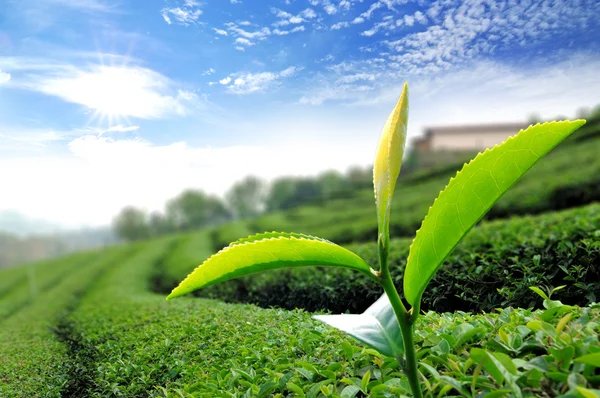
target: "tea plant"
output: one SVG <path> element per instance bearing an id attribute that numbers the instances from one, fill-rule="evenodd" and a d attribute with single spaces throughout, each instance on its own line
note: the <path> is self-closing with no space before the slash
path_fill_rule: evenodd
<path id="1" fill-rule="evenodd" d="M 478 155 L 457 174 L 435 200 L 411 244 L 403 281 L 403 291 L 407 307 L 395 288 L 389 269 L 390 236 L 389 229 L 392 198 L 401 167 L 407 131 L 408 109 L 408 89 L 406 83 L 398 103 L 388 118 L 383 130 L 374 165 L 374 185 L 377 214 L 379 266 L 376 270 L 354 253 L 322 238 L 296 233 L 266 232 L 238 240 L 208 259 L 191 273 L 166 299 L 170 299 L 219 282 L 261 271 L 286 267 L 317 266 L 343 267 L 357 270 L 378 283 L 384 290 L 384 295 L 361 315 L 322 315 L 315 318 L 347 333 L 385 355 L 395 357 L 407 376 L 414 397 L 423 397 L 418 377 L 416 352 L 414 342 L 414 326 L 420 312 L 421 298 L 429 282 L 447 257 L 467 233 L 487 212 L 498 199 L 533 165 L 559 143 L 585 123 L 583 120 L 545 123 L 531 126 L 503 143 Z"/>

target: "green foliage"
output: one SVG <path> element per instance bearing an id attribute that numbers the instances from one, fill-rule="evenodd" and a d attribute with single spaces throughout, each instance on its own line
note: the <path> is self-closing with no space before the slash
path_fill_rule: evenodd
<path id="1" fill-rule="evenodd" d="M 498 146 L 487 150 L 463 167 L 440 194 L 431 207 L 412 243 L 406 267 L 404 281 L 404 293 L 408 302 L 414 307 L 419 308 L 421 297 L 428 283 L 450 253 L 467 233 L 508 189 L 542 157 L 574 131 L 583 125 L 585 121 L 548 123 L 532 126 Z"/>
<path id="2" fill-rule="evenodd" d="M 333 266 L 351 268 L 362 272 L 367 275 L 371 275 L 370 267 L 359 257 L 348 250 L 322 239 L 306 235 L 273 232 L 262 234 L 233 243 L 228 247 L 208 259 L 195 270 L 169 295 L 168 299 L 180 296 L 200 288 L 238 277 L 262 271 L 286 267 L 298 267 L 311 265 L 322 266 Z"/>
<path id="3" fill-rule="evenodd" d="M 63 258 L 34 263 L 13 269 L 19 273 L 13 272 L 14 279 L 6 278 L 9 283 L 12 279 L 12 284 L 5 287 L 3 291 L 0 291 L 0 321 L 7 318 L 37 301 L 39 296 L 52 289 L 76 269 L 85 265 L 99 256 L 99 253 L 87 253 L 76 253 Z M 21 276 L 16 280 L 16 275 Z M 11 272 L 6 272 L 10 276 Z"/>
<path id="4" fill-rule="evenodd" d="M 407 397 L 410 393 L 407 378 L 397 367 L 396 359 L 382 355 L 311 319 L 311 314 L 300 311 L 266 310 L 246 305 L 231 305 L 210 300 L 186 299 L 165 302 L 164 297 L 147 292 L 147 282 L 161 258 L 168 258 L 187 247 L 177 239 L 145 242 L 133 256 L 104 258 L 104 264 L 97 263 L 88 274 L 84 267 L 67 282 L 57 286 L 52 296 L 44 296 L 59 308 L 70 302 L 71 308 L 61 322 L 68 346 L 53 338 L 47 323 L 48 304 L 38 306 L 39 312 L 27 312 L 4 333 L 5 324 L 1 324 L 0 335 L 11 335 L 10 340 L 1 340 L 0 395 L 10 397 L 33 396 L 65 396 L 66 391 L 78 391 L 74 396 L 105 397 L 125 396 L 130 397 L 310 396 L 315 398 L 352 396 Z M 594 364 L 588 364 L 600 350 L 600 307 L 577 308 L 543 319 L 544 311 L 514 310 L 510 308 L 483 315 L 426 313 L 417 321 L 415 338 L 424 394 L 428 397 L 465 395 L 474 397 L 505 391 L 506 397 L 520 389 L 524 397 L 577 393 L 577 389 L 595 390 L 600 387 Z M 511 377 L 505 378 L 489 365 L 475 361 L 482 352 L 494 356 Z M 80 301 L 73 301 L 70 291 L 77 286 L 82 289 Z M 47 334 L 32 338 L 28 331 L 34 328 Z M 555 329 L 563 324 L 558 335 Z"/>
<path id="5" fill-rule="evenodd" d="M 113 221 L 113 228 L 117 236 L 128 241 L 136 241 L 149 238 L 150 236 L 150 230 L 146 220 L 147 216 L 145 212 L 130 206 L 128 206 L 122 210 L 115 218 Z"/>
<path id="6" fill-rule="evenodd" d="M 244 219 L 256 217 L 263 211 L 267 190 L 266 183 L 262 180 L 255 177 L 246 177 L 245 179 L 234 184 L 229 190 L 226 195 L 227 204 L 237 218 Z"/>
<path id="7" fill-rule="evenodd" d="M 583 124 L 585 120 L 547 123 L 530 127 L 490 150 L 485 151 L 464 167 L 440 194 L 429 211 L 411 245 L 403 280 L 405 296 L 411 307 L 408 311 L 401 300 L 389 271 L 389 228 L 392 198 L 400 171 L 406 138 L 408 110 L 407 83 L 401 96 L 384 127 L 374 165 L 374 183 L 378 225 L 378 243 L 379 271 L 375 271 L 355 254 L 320 238 L 294 233 L 266 233 L 238 240 L 207 260 L 189 275 L 166 299 L 173 298 L 216 283 L 270 269 L 304 266 L 335 266 L 356 269 L 373 278 L 384 289 L 384 295 L 361 316 L 345 315 L 317 317 L 322 321 L 342 330 L 383 353 L 395 355 L 407 376 L 411 391 L 416 398 L 422 397 L 414 341 L 414 325 L 420 313 L 421 297 L 429 282 L 447 257 L 466 234 L 513 184 L 542 157 Z M 517 397 L 523 396 L 513 379 L 498 369 L 497 358 L 483 353 L 478 362 L 483 364 L 487 359 L 518 392 Z M 552 303 L 552 311 L 561 307 Z M 393 321 L 392 313 L 397 317 L 397 323 Z M 459 385 L 453 387 L 463 393 Z"/>
<path id="8" fill-rule="evenodd" d="M 471 231 L 448 258 L 429 284 L 430 293 L 423 296 L 422 309 L 440 312 L 461 310 L 478 313 L 493 312 L 495 308 L 507 306 L 525 308 L 542 306 L 536 295 L 528 286 L 568 286 L 557 293 L 566 304 L 585 306 L 600 299 L 600 270 L 597 266 L 600 260 L 600 204 L 593 204 L 581 208 L 550 214 L 485 222 Z M 198 291 L 198 296 L 216 298 L 231 302 L 251 303 L 266 308 L 274 306 L 287 309 L 302 308 L 308 311 L 328 310 L 334 313 L 361 313 L 380 296 L 380 289 L 376 283 L 351 270 L 327 268 L 282 270 L 253 275 L 215 285 Z M 185 258 L 179 255 L 170 260 L 169 273 L 159 277 L 166 283 L 162 293 L 169 293 L 173 287 L 211 253 L 209 243 L 198 236 L 196 243 L 187 245 Z M 391 241 L 390 270 L 400 288 L 410 242 L 407 238 Z M 378 262 L 378 249 L 375 243 L 354 244 L 346 247 L 362 257 L 370 265 Z"/>
<path id="9" fill-rule="evenodd" d="M 166 215 L 176 226 L 180 231 L 187 231 L 221 223 L 231 218 L 231 214 L 217 197 L 207 195 L 201 191 L 193 190 L 187 190 L 168 202 L 166 208 Z"/>
<path id="10" fill-rule="evenodd" d="M 59 323 L 59 319 L 75 305 L 78 297 L 84 293 L 107 268 L 117 265 L 120 258 L 131 253 L 132 246 L 104 251 L 102 256 L 91 254 L 80 254 L 73 257 L 79 259 L 78 266 L 72 267 L 73 260 L 66 259 L 64 267 L 71 268 L 70 272 L 51 286 L 6 319 L 0 319 L 0 382 L 0 397 L 59 397 L 69 378 L 69 360 L 68 347 L 62 343 L 60 333 L 52 328 Z"/>

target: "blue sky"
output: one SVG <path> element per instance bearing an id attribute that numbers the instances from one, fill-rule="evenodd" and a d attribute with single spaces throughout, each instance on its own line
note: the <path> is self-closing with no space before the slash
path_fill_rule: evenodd
<path id="1" fill-rule="evenodd" d="M 3 188 L 0 210 L 10 209 L 70 226 L 107 224 L 123 205 L 131 204 L 151 210 L 160 209 L 165 201 L 189 186 L 221 195 L 233 182 L 251 173 L 271 180 L 279 175 L 312 175 L 326 169 L 346 170 L 349 165 L 371 163 L 380 130 L 405 81 L 409 81 L 411 104 L 409 137 L 416 137 L 428 125 L 526 120 L 533 112 L 546 119 L 562 115 L 573 118 L 578 108 L 600 104 L 598 71 L 600 67 L 600 3 L 593 1 L 518 1 L 280 0 L 274 1 L 226 0 L 215 1 L 179 0 L 0 0 L 0 184 Z"/>

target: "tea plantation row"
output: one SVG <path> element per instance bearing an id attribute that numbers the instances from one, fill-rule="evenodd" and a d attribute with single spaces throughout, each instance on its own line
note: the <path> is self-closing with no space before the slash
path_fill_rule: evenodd
<path id="1" fill-rule="evenodd" d="M 583 306 L 597 301 L 600 294 L 600 204 L 592 204 L 580 208 L 541 215 L 485 222 L 469 233 L 432 280 L 424 295 L 422 309 L 442 312 L 447 311 L 492 312 L 495 308 L 509 306 L 525 308 L 540 306 L 538 298 L 528 287 L 534 285 L 552 286 L 567 285 L 560 295 L 564 302 Z M 364 311 L 380 294 L 380 289 L 373 281 L 354 271 L 340 268 L 303 268 L 281 270 L 245 277 L 197 291 L 198 295 L 234 302 L 252 303 L 267 308 L 272 306 L 289 309 L 300 308 L 310 311 L 325 309 L 337 313 Z M 154 287 L 166 294 L 206 258 L 208 237 L 206 231 L 187 236 L 162 269 L 161 284 Z M 410 243 L 410 239 L 399 239 L 392 242 L 390 268 L 400 290 L 404 266 Z M 375 268 L 377 264 L 377 247 L 375 242 L 348 246 Z"/>
<path id="2" fill-rule="evenodd" d="M 597 160 L 600 146 L 600 123 L 588 131 L 580 131 L 574 134 L 573 139 L 560 145 L 534 167 L 513 187 L 504 195 L 488 214 L 487 218 L 504 218 L 513 215 L 532 214 L 574 207 L 600 200 L 600 164 Z M 230 242 L 247 235 L 265 231 L 292 231 L 320 236 L 338 243 L 370 241 L 376 240 L 375 210 L 372 190 L 368 189 L 357 193 L 353 198 L 332 200 L 328 202 L 302 206 L 286 211 L 270 213 L 251 221 L 241 221 L 228 224 L 216 229 L 212 233 L 214 249 L 219 250 Z M 434 199 L 462 166 L 456 164 L 454 168 L 436 170 L 399 180 L 396 197 L 393 204 L 391 230 L 393 236 L 413 237 Z"/>
<path id="3" fill-rule="evenodd" d="M 384 357 L 314 320 L 306 312 L 268 309 L 189 298 L 166 302 L 164 296 L 149 293 L 149 285 L 156 272 L 184 247 L 181 238 L 175 237 L 128 247 L 116 248 L 100 256 L 89 255 L 90 261 L 77 267 L 57 285 L 40 293 L 35 301 L 0 323 L 0 397 L 55 397 L 64 396 L 117 397 L 265 397 L 269 396 L 328 397 L 403 397 L 409 392 L 408 383 L 394 359 Z M 537 312 L 509 309 L 484 315 L 426 313 L 417 324 L 416 340 L 422 384 L 427 396 L 508 396 L 542 396 L 587 397 L 600 391 L 599 356 L 600 309 L 597 305 L 584 308 L 561 308 Z"/>

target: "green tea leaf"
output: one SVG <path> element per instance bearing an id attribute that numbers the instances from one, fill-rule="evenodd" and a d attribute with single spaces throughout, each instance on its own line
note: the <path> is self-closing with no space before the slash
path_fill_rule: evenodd
<path id="1" fill-rule="evenodd" d="M 333 266 L 351 268 L 372 276 L 370 267 L 360 257 L 348 250 L 332 243 L 315 237 L 281 233 L 267 233 L 261 237 L 260 235 L 251 237 L 242 242 L 238 241 L 212 256 L 190 273 L 184 281 L 171 292 L 167 299 L 171 299 L 185 294 L 197 289 L 227 280 L 262 271 L 287 267 L 316 266 Z"/>
<path id="2" fill-rule="evenodd" d="M 408 86 L 405 82 L 402 93 L 394 109 L 390 114 L 383 129 L 378 148 L 373 169 L 374 185 L 378 222 L 379 236 L 384 236 L 389 238 L 389 227 L 391 203 L 397 179 L 400 173 L 407 133 L 408 111 Z"/>
<path id="3" fill-rule="evenodd" d="M 598 398 L 599 395 L 600 397 L 600 390 L 594 389 L 588 389 L 583 387 L 577 386 L 575 390 L 585 398 Z"/>
<path id="4" fill-rule="evenodd" d="M 545 294 L 547 293 L 543 292 L 540 288 L 534 286 L 530 286 L 529 289 L 535 292 L 539 295 L 545 300 L 549 300 L 549 297 Z"/>
<path id="5" fill-rule="evenodd" d="M 574 359 L 575 362 L 583 363 L 585 364 L 592 365 L 592 366 L 600 368 L 600 352 L 597 353 L 587 354 Z"/>
<path id="6" fill-rule="evenodd" d="M 584 124 L 583 120 L 538 124 L 530 127 L 491 149 L 479 154 L 458 173 L 441 193 L 430 208 L 411 245 L 404 278 L 404 291 L 407 301 L 414 307 L 418 307 L 423 293 L 430 280 L 446 258 L 467 233 L 487 212 L 500 197 L 528 170 L 542 157 L 574 131 Z"/>
<path id="7" fill-rule="evenodd" d="M 369 385 L 371 375 L 369 370 L 367 370 L 367 371 L 364 375 L 361 382 L 361 390 L 365 393 L 367 393 L 368 389 L 368 383 Z"/>
<path id="8" fill-rule="evenodd" d="M 331 315 L 318 315 L 313 317 L 316 319 L 340 330 L 350 335 L 370 347 L 387 356 L 393 357 L 404 354 L 404 347 L 400 328 L 395 314 L 388 298 L 384 293 L 377 301 L 362 314 L 358 315 L 351 314 Z"/>

